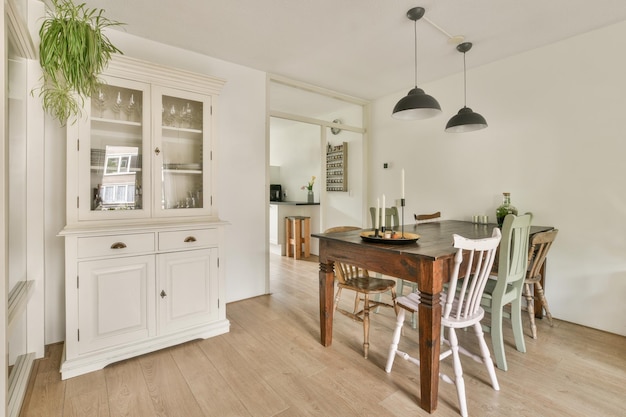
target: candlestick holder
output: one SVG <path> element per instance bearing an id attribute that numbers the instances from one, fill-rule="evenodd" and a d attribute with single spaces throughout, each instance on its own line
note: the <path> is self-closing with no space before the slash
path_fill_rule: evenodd
<path id="1" fill-rule="evenodd" d="M 401 228 L 402 238 L 404 238 L 404 212 L 405 202 L 405 198 L 401 198 Z"/>

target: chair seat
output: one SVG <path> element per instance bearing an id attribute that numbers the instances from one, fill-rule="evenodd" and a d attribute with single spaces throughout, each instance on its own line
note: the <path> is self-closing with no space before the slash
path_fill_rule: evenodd
<path id="1" fill-rule="evenodd" d="M 452 304 L 451 312 L 449 317 L 442 317 L 442 325 L 455 328 L 467 327 L 479 322 L 484 316 L 485 312 L 481 307 L 473 314 L 465 316 L 459 319 L 454 318 L 459 309 L 458 298 L 455 298 Z M 418 310 L 420 302 L 420 292 L 416 292 L 400 297 L 396 298 L 397 305 L 411 312 L 415 312 Z M 441 292 L 440 303 L 443 306 L 447 297 L 447 293 Z"/>
<path id="2" fill-rule="evenodd" d="M 485 287 L 485 291 L 483 294 L 483 299 L 487 299 L 488 300 L 492 299 L 492 295 L 494 291 L 495 287 L 497 283 L 497 280 L 493 279 L 489 279 L 486 284 Z M 507 287 L 505 294 L 510 292 L 515 288 L 510 284 L 508 284 Z"/>
<path id="3" fill-rule="evenodd" d="M 338 283 L 338 287 L 349 289 L 357 289 L 361 292 L 366 293 L 380 293 L 385 292 L 389 290 L 395 286 L 395 281 L 387 279 L 383 279 L 370 277 L 358 277 L 349 279 L 344 283 Z"/>

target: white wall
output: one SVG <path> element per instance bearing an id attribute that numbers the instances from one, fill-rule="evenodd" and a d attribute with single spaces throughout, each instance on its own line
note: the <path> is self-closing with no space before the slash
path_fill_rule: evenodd
<path id="1" fill-rule="evenodd" d="M 626 48 L 626 22 L 468 71 L 468 105 L 485 117 L 490 125 L 486 130 L 453 135 L 443 131 L 447 120 L 463 106 L 462 73 L 420 87 L 438 99 L 444 110 L 443 116 L 423 121 L 407 122 L 393 120 L 390 116 L 392 108 L 405 92 L 384 97 L 373 103 L 370 154 L 370 201 L 383 192 L 398 198 L 400 191 L 400 168 L 406 169 L 406 222 L 411 222 L 413 213 L 441 210 L 444 218 L 469 220 L 473 214 L 487 213 L 494 222 L 496 208 L 504 191 L 512 192 L 512 203 L 522 212 L 534 212 L 534 224 L 554 226 L 561 230 L 548 261 L 546 292 L 554 317 L 619 334 L 626 335 L 626 232 L 626 176 L 623 169 L 626 146 L 623 123 L 626 106 L 626 60 L 620 52 Z M 382 170 L 382 162 L 392 162 L 392 169 Z M 478 43 L 466 59 L 481 51 Z"/>
<path id="2" fill-rule="evenodd" d="M 307 201 L 307 190 L 300 189 L 310 181 L 311 176 L 317 176 L 313 187 L 315 203 L 320 201 L 320 191 L 323 187 L 321 173 L 322 161 L 321 163 L 322 148 L 320 126 L 282 119 L 272 118 L 270 122 L 270 165 L 280 167 L 280 182 L 283 192 L 287 194 L 286 201 Z"/>
<path id="3" fill-rule="evenodd" d="M 118 31 L 107 31 L 109 37 L 127 56 L 219 77 L 227 80 L 219 99 L 218 121 L 219 148 L 218 167 L 218 207 L 220 218 L 231 223 L 226 230 L 226 248 L 220 254 L 220 268 L 226 268 L 227 302 L 248 298 L 265 293 L 265 275 L 267 267 L 266 207 L 268 198 L 265 189 L 266 156 L 265 133 L 266 74 L 255 70 L 143 39 Z M 63 240 L 54 236 L 63 228 L 65 208 L 63 200 L 54 197 L 65 194 L 65 147 L 58 145 L 64 143 L 65 133 L 54 121 L 49 120 L 46 135 L 51 154 L 47 155 L 48 178 L 55 178 L 55 182 L 46 185 L 49 193 L 46 203 L 53 212 L 63 215 L 48 215 L 47 253 L 63 256 Z M 46 344 L 64 340 L 63 285 L 63 263 L 55 263 L 47 267 L 46 288 Z"/>

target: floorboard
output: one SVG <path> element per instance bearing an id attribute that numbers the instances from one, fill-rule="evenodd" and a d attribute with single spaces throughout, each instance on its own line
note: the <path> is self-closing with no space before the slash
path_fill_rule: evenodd
<path id="1" fill-rule="evenodd" d="M 59 371 L 63 344 L 46 346 L 46 357 L 35 362 L 20 417 L 119 417 L 123 416 L 196 417 L 288 417 L 292 416 L 385 417 L 429 416 L 419 406 L 419 374 L 415 366 L 397 358 L 392 373 L 385 373 L 384 368 L 395 319 L 393 310 L 383 309 L 371 316 L 369 359 L 363 359 L 363 326 L 342 315 L 335 316 L 333 346 L 325 348 L 319 343 L 318 266 L 316 257 L 298 261 L 271 253 L 270 258 L 271 294 L 228 304 L 226 313 L 232 325 L 229 333 L 208 339 L 194 341 L 110 365 L 103 370 L 61 381 Z M 512 333 L 506 322 L 504 334 L 509 371 L 496 370 L 502 391 L 493 391 L 483 366 L 467 358 L 463 362 L 469 412 L 472 416 L 624 416 L 623 401 L 626 383 L 626 338 L 558 320 L 551 328 L 545 320 L 538 320 L 538 339 L 532 340 L 525 316 L 527 354 L 515 351 Z M 459 416 L 455 387 L 441 381 L 437 416 Z M 417 332 L 406 325 L 400 348 L 413 351 L 417 344 Z M 460 331 L 460 343 L 475 353 L 474 333 Z M 346 291 L 341 303 L 349 309 L 355 299 Z M 441 372 L 453 373 L 449 360 L 441 364 Z"/>

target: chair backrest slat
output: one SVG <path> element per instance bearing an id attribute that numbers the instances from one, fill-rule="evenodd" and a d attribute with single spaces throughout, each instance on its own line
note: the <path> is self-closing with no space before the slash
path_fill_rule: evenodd
<path id="1" fill-rule="evenodd" d="M 369 276 L 367 270 L 357 267 L 353 265 L 335 261 L 335 274 L 337 281 L 343 284 L 348 280 L 360 276 Z M 326 229 L 324 233 L 338 233 L 352 231 L 357 230 L 361 230 L 361 228 L 356 226 L 339 226 Z"/>
<path id="2" fill-rule="evenodd" d="M 480 307 L 480 301 L 488 278 L 494 262 L 496 250 L 501 239 L 501 231 L 495 227 L 491 238 L 472 240 L 454 234 L 454 246 L 457 250 L 454 259 L 454 263 L 443 311 L 443 318 L 453 317 L 459 319 L 470 316 L 476 313 Z M 458 284 L 461 267 L 465 268 L 461 285 Z"/>
<path id="3" fill-rule="evenodd" d="M 498 280 L 503 281 L 501 285 L 509 284 L 523 280 L 526 276 L 528 264 L 528 250 L 530 226 L 532 219 L 532 214 L 528 213 L 518 216 L 509 214 L 505 218 L 502 229 L 502 237 L 499 254 L 498 275 Z"/>
<path id="4" fill-rule="evenodd" d="M 554 230 L 538 233 L 533 236 L 530 243 L 529 256 L 528 260 L 529 264 L 527 278 L 535 278 L 539 276 L 547 255 L 558 233 L 557 229 Z"/>

